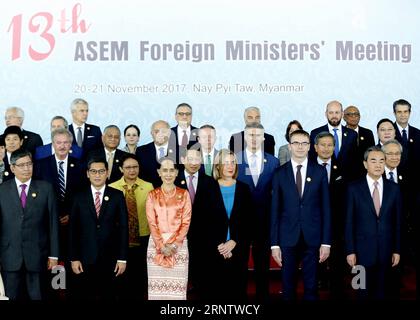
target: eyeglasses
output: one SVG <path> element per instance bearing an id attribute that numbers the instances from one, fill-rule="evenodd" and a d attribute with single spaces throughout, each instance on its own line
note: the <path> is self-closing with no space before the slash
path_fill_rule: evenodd
<path id="1" fill-rule="evenodd" d="M 101 169 L 97 170 L 93 169 L 89 169 L 89 173 L 92 175 L 98 175 L 96 174 L 103 175 L 106 173 L 106 169 Z"/>
<path id="2" fill-rule="evenodd" d="M 122 168 L 125 170 L 135 170 L 139 169 L 139 166 L 127 166 Z"/>
<path id="3" fill-rule="evenodd" d="M 310 143 L 308 142 L 300 142 L 294 141 L 296 142 L 291 142 L 290 144 L 296 147 L 298 146 L 302 146 L 304 147 L 309 146 Z"/>
<path id="4" fill-rule="evenodd" d="M 346 116 L 355 117 L 359 117 L 360 115 L 360 113 L 356 112 L 348 112 L 350 113 L 345 113 Z"/>
<path id="5" fill-rule="evenodd" d="M 31 168 L 33 166 L 33 162 L 25 162 L 27 163 L 15 164 L 13 165 L 21 169 L 26 168 L 24 167 Z"/>
<path id="6" fill-rule="evenodd" d="M 190 116 L 193 114 L 190 112 L 177 112 L 177 115 L 182 116 Z"/>

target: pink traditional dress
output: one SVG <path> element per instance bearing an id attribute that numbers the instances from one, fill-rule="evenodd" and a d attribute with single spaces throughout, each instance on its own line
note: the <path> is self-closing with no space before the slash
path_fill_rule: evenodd
<path id="1" fill-rule="evenodd" d="M 191 217 L 191 201 L 187 190 L 176 187 L 174 191 L 169 194 L 164 193 L 162 189 L 158 188 L 149 192 L 146 204 L 146 213 L 151 234 L 149 241 L 147 255 L 148 287 L 148 300 L 186 300 L 188 276 L 188 264 L 189 256 L 186 236 L 189 228 Z M 160 251 L 166 244 L 174 244 L 178 247 L 175 255 L 166 258 Z"/>

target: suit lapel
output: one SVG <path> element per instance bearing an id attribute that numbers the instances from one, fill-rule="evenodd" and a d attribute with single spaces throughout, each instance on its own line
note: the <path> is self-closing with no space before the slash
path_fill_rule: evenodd
<path id="1" fill-rule="evenodd" d="M 85 194 L 86 198 L 86 201 L 88 205 L 91 216 L 96 220 L 97 218 L 96 210 L 95 208 L 94 199 L 92 195 L 92 191 L 90 186 Z"/>
<path id="2" fill-rule="evenodd" d="M 109 188 L 107 187 L 105 187 L 104 194 L 102 200 L 99 216 L 99 219 L 102 220 L 104 215 L 107 211 L 108 202 L 110 201 Z M 96 214 L 96 211 L 95 212 Z"/>
<path id="3" fill-rule="evenodd" d="M 303 200 L 306 194 L 310 191 L 311 183 L 313 172 L 313 168 L 312 164 L 308 161 L 306 173 L 306 177 L 302 177 L 305 183 L 304 182 L 304 187 L 302 191 L 302 200 Z M 309 182 L 308 180 L 309 178 Z"/>
<path id="4" fill-rule="evenodd" d="M 375 217 L 377 217 L 376 212 L 373 201 L 368 184 L 366 179 L 364 179 L 362 183 L 362 186 L 364 190 L 362 192 L 362 197 L 364 197 L 366 202 L 369 203 L 370 208 L 373 215 L 374 213 Z"/>
<path id="5" fill-rule="evenodd" d="M 288 167 L 286 171 L 287 173 L 287 177 L 289 181 L 289 184 L 287 185 L 293 186 L 292 188 L 294 193 L 298 200 L 299 199 L 300 199 L 299 195 L 297 190 L 296 183 L 294 175 L 293 167 L 291 161 L 290 161 L 288 162 L 287 163 Z"/>
<path id="6" fill-rule="evenodd" d="M 379 218 L 381 218 L 385 210 L 389 205 L 389 201 L 391 201 L 391 198 L 390 191 L 386 182 L 384 178 L 383 180 L 383 192 L 382 201 L 379 214 Z M 390 183 L 392 183 L 391 181 Z"/>
<path id="7" fill-rule="evenodd" d="M 37 183 L 35 180 L 31 180 L 31 182 L 28 190 L 27 191 L 27 197 L 26 206 L 24 211 L 27 212 L 28 212 L 29 209 L 35 205 L 36 200 L 39 195 L 39 192 Z M 20 198 L 19 201 L 20 203 Z"/>

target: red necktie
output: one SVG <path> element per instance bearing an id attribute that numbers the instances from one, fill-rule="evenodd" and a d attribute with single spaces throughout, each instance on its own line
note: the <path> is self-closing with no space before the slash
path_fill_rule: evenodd
<path id="1" fill-rule="evenodd" d="M 95 208 L 97 216 L 98 218 L 99 216 L 101 205 L 100 198 L 101 192 L 98 191 L 94 194 L 96 194 L 95 201 Z"/>

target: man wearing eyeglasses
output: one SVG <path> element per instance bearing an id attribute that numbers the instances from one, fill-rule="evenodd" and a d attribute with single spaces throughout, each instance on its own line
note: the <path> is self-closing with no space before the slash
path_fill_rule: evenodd
<path id="1" fill-rule="evenodd" d="M 128 259 L 130 263 L 127 269 L 127 274 L 124 278 L 126 287 L 125 293 L 128 299 L 143 299 L 144 295 L 147 291 L 147 262 L 146 260 L 147 248 L 149 240 L 150 232 L 146 215 L 146 203 L 148 192 L 154 189 L 152 184 L 139 178 L 139 163 L 135 155 L 127 153 L 122 159 L 120 167 L 123 177 L 108 186 L 124 192 L 128 213 L 129 240 Z"/>
<path id="2" fill-rule="evenodd" d="M 47 282 L 47 272 L 57 265 L 59 254 L 59 228 L 57 208 L 53 187 L 47 182 L 32 179 L 33 168 L 32 155 L 29 151 L 20 149 L 11 153 L 10 162 L 10 167 L 16 178 L 7 181 L 0 185 L 0 267 L 5 285 L 7 296 L 12 300 L 19 300 L 27 296 L 32 300 L 41 300 L 45 298 Z"/>
<path id="3" fill-rule="evenodd" d="M 187 149 L 197 143 L 198 131 L 199 129 L 196 127 L 191 125 L 192 117 L 192 108 L 189 104 L 185 103 L 181 103 L 176 107 L 175 118 L 177 122 L 176 126 L 171 128 L 171 137 L 170 135 L 169 145 L 176 150 L 177 159 L 177 163 L 180 164 L 181 162 L 181 157 L 184 157 Z"/>
<path id="4" fill-rule="evenodd" d="M 88 163 L 87 176 L 90 182 L 89 187 L 81 190 L 74 196 L 70 216 L 70 228 L 69 237 L 70 247 L 69 256 L 74 277 L 74 298 L 103 299 L 114 299 L 117 294 L 116 288 L 119 282 L 118 277 L 122 275 L 126 269 L 128 249 L 128 216 L 126 204 L 123 193 L 106 185 L 108 173 L 108 162 L 103 158 L 91 158 Z"/>
<path id="5" fill-rule="evenodd" d="M 296 299 L 296 280 L 299 263 L 302 259 L 303 268 L 304 294 L 304 300 L 318 300 L 317 285 L 317 264 L 323 262 L 329 257 L 331 242 L 331 219 L 327 172 L 322 166 L 314 162 L 308 161 L 308 154 L 310 146 L 309 134 L 302 130 L 297 130 L 290 134 L 289 149 L 291 153 L 291 160 L 279 168 L 274 175 L 272 183 L 273 187 L 271 207 L 271 245 L 272 257 L 282 269 L 283 299 L 288 301 Z"/>
<path id="6" fill-rule="evenodd" d="M 360 174 L 361 165 L 358 164 L 363 160 L 358 158 L 357 147 L 357 133 L 353 130 L 342 125 L 341 122 L 343 115 L 343 108 L 341 102 L 333 100 L 329 102 L 326 107 L 325 115 L 328 122 L 327 124 L 318 128 L 312 130 L 310 135 L 311 141 L 310 157 L 312 160 L 316 160 L 317 155 L 314 148 L 315 138 L 318 133 L 326 131 L 331 133 L 335 140 L 335 144 L 333 156 L 337 160 L 337 164 L 342 168 L 343 179 L 350 181 L 356 179 Z"/>

